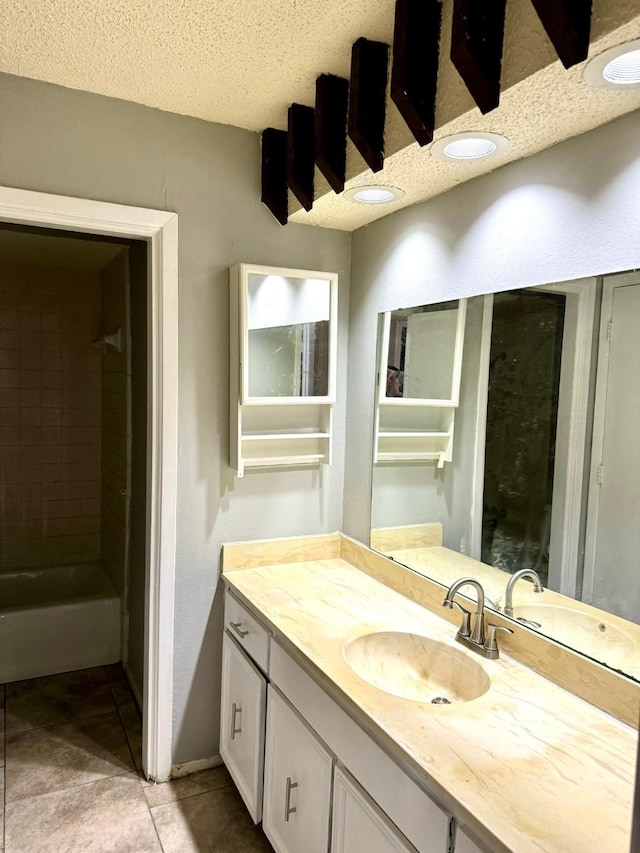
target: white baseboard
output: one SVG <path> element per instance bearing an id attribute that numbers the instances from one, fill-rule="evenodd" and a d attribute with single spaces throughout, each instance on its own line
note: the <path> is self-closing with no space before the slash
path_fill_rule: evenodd
<path id="1" fill-rule="evenodd" d="M 209 758 L 195 760 L 187 762 L 172 765 L 171 774 L 171 779 L 179 778 L 203 770 L 217 767 L 222 765 L 223 761 L 220 755 L 216 755 Z"/>

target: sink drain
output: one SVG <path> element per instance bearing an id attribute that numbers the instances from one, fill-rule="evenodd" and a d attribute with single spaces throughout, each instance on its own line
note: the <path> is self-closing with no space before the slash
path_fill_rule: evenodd
<path id="1" fill-rule="evenodd" d="M 431 701 L 432 704 L 440 705 L 444 705 L 453 704 L 450 702 L 452 701 L 447 698 L 443 696 L 436 696 L 438 697 L 434 697 Z"/>

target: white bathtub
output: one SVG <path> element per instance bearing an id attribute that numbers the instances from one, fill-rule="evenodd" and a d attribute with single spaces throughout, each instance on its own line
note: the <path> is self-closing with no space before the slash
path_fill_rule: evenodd
<path id="1" fill-rule="evenodd" d="M 120 599 L 99 563 L 18 571 L 0 575 L 0 683 L 36 677 L 117 662 L 120 658 Z"/>

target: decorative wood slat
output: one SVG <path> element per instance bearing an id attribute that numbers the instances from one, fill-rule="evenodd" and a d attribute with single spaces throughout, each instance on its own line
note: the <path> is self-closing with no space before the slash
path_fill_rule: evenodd
<path id="1" fill-rule="evenodd" d="M 287 132 L 267 127 L 262 134 L 261 199 L 281 225 L 286 225 L 288 218 L 287 154 Z"/>
<path id="2" fill-rule="evenodd" d="M 349 84 L 346 79 L 333 75 L 322 74 L 316 82 L 315 123 L 315 162 L 335 193 L 343 192 L 346 176 L 346 144 Z"/>
<path id="3" fill-rule="evenodd" d="M 435 109 L 442 10 L 440 0 L 396 0 L 391 87 L 391 97 L 419 144 L 424 145 L 432 142 L 435 125 Z"/>
<path id="4" fill-rule="evenodd" d="M 307 211 L 312 210 L 314 197 L 314 131 L 315 117 L 313 108 L 295 103 L 289 107 L 288 116 L 287 155 L 287 181 L 290 188 L 296 197 Z"/>
<path id="5" fill-rule="evenodd" d="M 499 106 L 500 85 L 506 0 L 454 0 L 451 46 L 451 59 L 483 114 Z"/>
<path id="6" fill-rule="evenodd" d="M 381 171 L 384 163 L 384 129 L 386 110 L 386 95 L 389 48 L 387 44 L 360 38 L 353 44 L 352 53 L 348 124 L 348 134 L 373 172 Z"/>
<path id="7" fill-rule="evenodd" d="M 564 67 L 568 69 L 574 65 L 585 60 L 588 55 L 592 6 L 592 0 L 532 0 L 532 4 L 538 15 Z"/>

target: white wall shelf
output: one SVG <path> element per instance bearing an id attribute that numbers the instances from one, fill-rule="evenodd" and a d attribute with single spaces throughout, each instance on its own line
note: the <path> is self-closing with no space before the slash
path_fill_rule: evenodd
<path id="1" fill-rule="evenodd" d="M 230 356 L 230 462 L 241 478 L 247 468 L 314 466 L 331 463 L 333 412 L 335 385 L 337 338 L 337 274 L 242 264 L 230 268 Z"/>
<path id="2" fill-rule="evenodd" d="M 382 316 L 379 356 L 379 377 L 376 400 L 374 463 L 385 463 L 435 460 L 439 468 L 452 459 L 455 412 L 458 405 L 467 300 L 461 299 L 452 304 L 449 310 L 429 312 L 425 309 L 411 309 L 385 312 Z M 404 379 L 392 388 L 389 379 L 390 373 L 396 373 Z M 434 389 L 441 392 L 441 397 L 421 396 L 421 392 Z M 444 327 L 446 335 L 440 335 L 440 324 Z"/>

